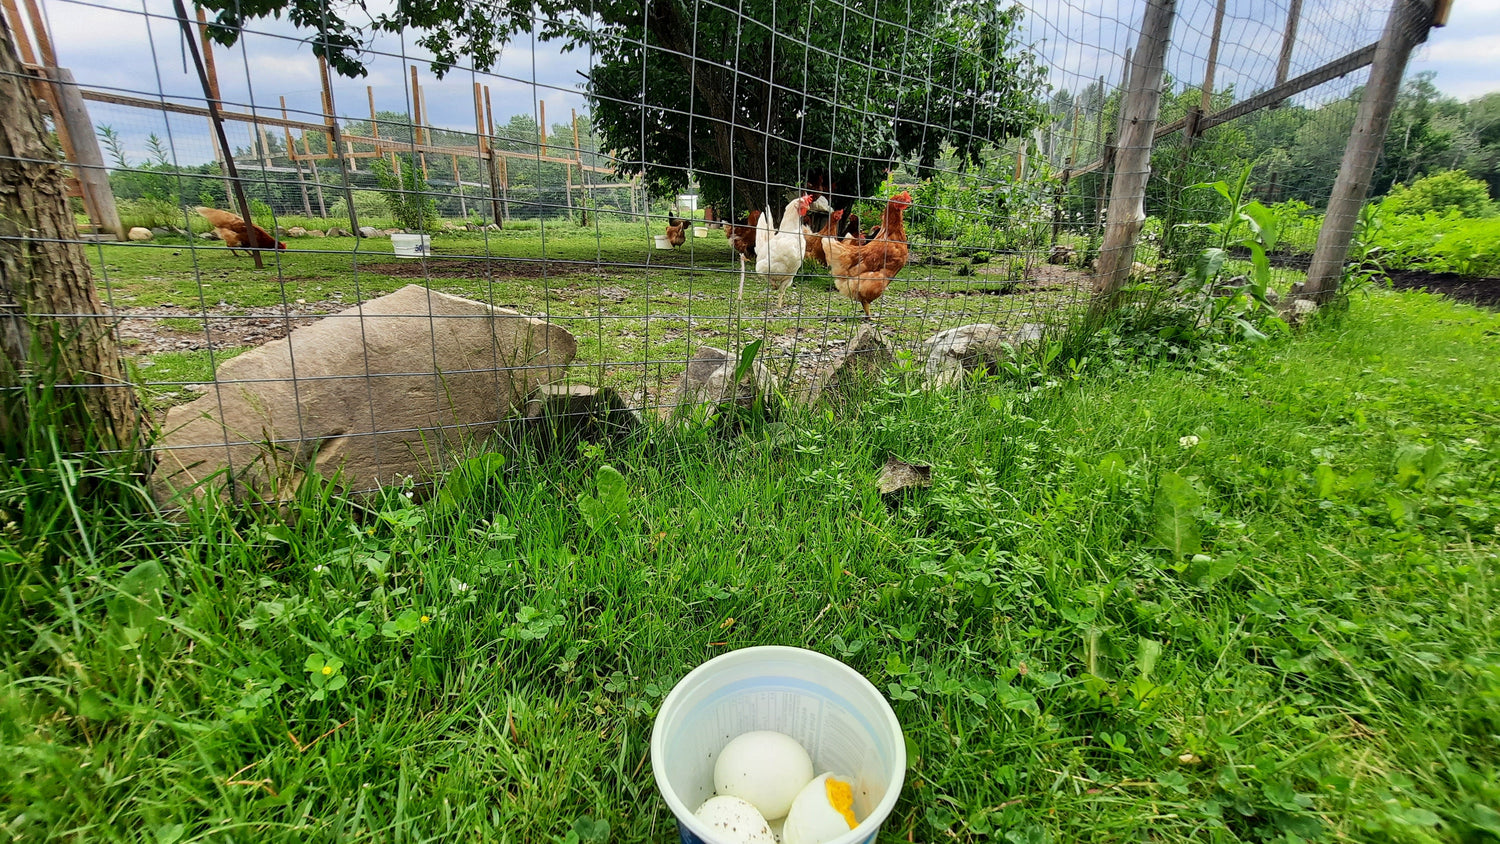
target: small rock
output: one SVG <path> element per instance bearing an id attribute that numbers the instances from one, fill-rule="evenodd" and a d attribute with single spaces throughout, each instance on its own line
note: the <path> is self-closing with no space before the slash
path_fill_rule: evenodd
<path id="1" fill-rule="evenodd" d="M 1054 265 L 1063 265 L 1068 263 L 1074 257 L 1075 251 L 1073 247 L 1063 244 L 1056 244 L 1053 248 L 1048 258 L 1048 263 Z"/>
<path id="2" fill-rule="evenodd" d="M 485 226 L 485 231 L 498 232 L 502 230 L 498 224 L 494 223 L 491 223 Z"/>
<path id="3" fill-rule="evenodd" d="M 152 240 L 154 235 L 151 229 L 140 227 L 133 227 L 127 232 L 127 237 L 132 241 L 142 242 Z"/>
<path id="4" fill-rule="evenodd" d="M 364 226 L 359 228 L 359 237 L 372 238 L 378 236 L 380 231 L 371 226 Z"/>
<path id="5" fill-rule="evenodd" d="M 808 404 L 823 402 L 838 404 L 848 404 L 881 375 L 895 366 L 895 359 L 892 349 L 875 325 L 864 325 L 846 348 L 839 351 L 816 379 L 808 397 Z"/>
<path id="6" fill-rule="evenodd" d="M 299 226 L 294 226 L 286 230 L 286 234 L 291 237 L 303 237 L 307 236 L 308 232 L 306 228 Z"/>
<path id="7" fill-rule="evenodd" d="M 463 230 L 470 232 L 480 232 L 484 230 L 481 226 L 472 223 L 464 225 Z"/>
<path id="8" fill-rule="evenodd" d="M 758 358 L 737 383 L 733 383 L 735 371 L 738 365 L 738 355 L 732 356 L 727 351 L 705 345 L 698 347 L 679 383 L 673 400 L 662 408 L 663 415 L 669 418 L 682 418 L 691 413 L 698 405 L 710 404 L 722 407 L 729 404 L 748 409 L 754 406 L 758 400 L 768 416 L 774 416 L 777 409 L 776 393 L 779 385 L 775 376 Z"/>
<path id="9" fill-rule="evenodd" d="M 306 236 L 314 238 L 324 238 L 326 234 L 322 231 L 314 229 L 306 230 Z"/>
<path id="10" fill-rule="evenodd" d="M 168 236 L 172 234 L 172 230 L 166 227 L 161 227 L 159 226 L 150 228 L 151 233 L 156 236 Z"/>
<path id="11" fill-rule="evenodd" d="M 213 241 L 219 239 L 219 237 L 215 231 L 212 230 L 205 232 L 198 235 L 200 239 Z"/>
<path id="12" fill-rule="evenodd" d="M 380 233 L 382 235 L 388 237 L 395 234 L 400 234 L 404 233 L 402 229 L 394 229 L 389 229 L 381 230 Z"/>
<path id="13" fill-rule="evenodd" d="M 1280 316 L 1289 326 L 1296 327 L 1300 325 L 1320 309 L 1316 302 L 1305 298 L 1293 298 L 1284 302 L 1279 309 Z"/>
<path id="14" fill-rule="evenodd" d="M 326 237 L 345 237 L 350 236 L 349 232 L 339 227 L 335 226 L 329 228 L 326 233 Z"/>
<path id="15" fill-rule="evenodd" d="M 639 413 L 628 407 L 613 389 L 583 385 L 547 384 L 540 386 L 526 404 L 523 421 L 529 428 L 528 435 L 543 451 L 569 453 L 580 442 L 609 442 L 630 434 L 641 425 Z"/>
<path id="16" fill-rule="evenodd" d="M 998 373 L 1001 363 L 1018 347 L 1039 342 L 1043 334 L 1043 326 L 1033 323 L 1026 323 L 1013 331 L 994 324 L 973 324 L 943 331 L 926 341 L 923 348 L 926 353 L 925 375 L 930 386 L 945 387 L 958 384 L 970 373 L 977 372 Z"/>
<path id="17" fill-rule="evenodd" d="M 931 487 L 931 466 L 906 463 L 893 456 L 888 458 L 882 468 L 878 482 L 881 495 L 886 496 L 909 489 L 927 487 Z"/>

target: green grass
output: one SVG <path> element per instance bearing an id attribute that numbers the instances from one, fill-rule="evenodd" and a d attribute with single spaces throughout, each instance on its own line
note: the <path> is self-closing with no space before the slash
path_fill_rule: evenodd
<path id="1" fill-rule="evenodd" d="M 807 646 L 844 659 L 888 694 L 908 736 L 911 769 L 881 841 L 1485 841 L 1500 833 L 1500 658 L 1496 556 L 1500 549 L 1500 316 L 1412 293 L 1360 300 L 1344 321 L 1199 367 L 1026 378 L 936 395 L 889 382 L 853 417 L 810 414 L 724 442 L 692 429 L 550 462 L 474 463 L 460 495 L 421 506 L 394 489 L 362 505 L 309 486 L 287 521 L 234 509 L 190 511 L 185 524 L 118 514 L 73 520 L 59 476 L 17 474 L 5 495 L 11 511 L 30 489 L 25 516 L 3 533 L 0 602 L 0 838 L 19 841 L 563 841 L 581 816 L 606 820 L 616 841 L 675 841 L 674 824 L 654 789 L 646 743 L 663 694 L 693 666 L 730 648 L 769 643 Z M 886 456 L 933 464 L 934 486 L 892 508 L 873 489 Z M 578 506 L 613 474 L 620 471 L 628 494 L 615 509 Z"/>
<path id="2" fill-rule="evenodd" d="M 779 311 L 752 265 L 746 277 L 744 305 L 737 303 L 738 263 L 721 231 L 715 230 L 675 251 L 654 251 L 645 226 L 606 217 L 585 229 L 565 220 L 515 222 L 499 233 L 435 235 L 432 272 L 424 275 L 418 262 L 409 263 L 415 277 L 391 276 L 392 248 L 388 238 L 290 239 L 289 250 L 265 255 L 265 269 L 255 271 L 249 259 L 232 257 L 219 243 L 165 238 L 143 245 L 103 245 L 88 250 L 106 301 L 119 308 L 148 309 L 169 305 L 201 312 L 241 312 L 253 308 L 298 307 L 299 301 L 342 308 L 414 284 L 549 318 L 573 332 L 579 341 L 578 364 L 602 371 L 598 379 L 629 393 L 644 391 L 654 398 L 659 386 L 673 381 L 696 345 L 737 346 L 758 335 L 784 339 L 786 350 L 852 337 L 858 327 L 859 307 L 835 292 L 826 270 L 808 261 Z M 909 349 L 940 330 L 971 322 L 1009 323 L 1058 321 L 1082 294 L 1076 287 L 1056 287 L 1015 295 L 992 295 L 1007 283 L 1008 275 L 959 277 L 955 266 L 911 264 L 875 306 L 887 336 Z M 489 268 L 471 268 L 456 276 L 442 271 L 446 262 L 486 256 L 502 258 Z M 547 273 L 517 272 L 513 261 L 533 262 L 549 260 Z M 991 268 L 1008 267 L 1008 255 L 993 259 Z"/>

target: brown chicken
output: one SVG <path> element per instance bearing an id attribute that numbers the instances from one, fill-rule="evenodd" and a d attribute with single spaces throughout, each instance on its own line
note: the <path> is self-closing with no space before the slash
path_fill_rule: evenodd
<path id="1" fill-rule="evenodd" d="M 201 206 L 195 208 L 196 212 L 210 222 L 216 235 L 225 243 L 233 255 L 238 255 L 236 249 L 250 250 L 255 249 L 268 249 L 287 250 L 286 243 L 278 241 L 262 228 L 253 224 L 248 224 L 238 215 L 220 210 Z"/>
<path id="2" fill-rule="evenodd" d="M 903 191 L 890 199 L 883 214 L 878 236 L 862 245 L 855 243 L 852 236 L 845 239 L 825 238 L 825 245 L 836 287 L 840 293 L 861 305 L 867 319 L 873 319 L 869 305 L 885 292 L 891 280 L 907 263 L 909 251 L 904 224 L 904 210 L 911 205 L 911 195 Z"/>
<path id="3" fill-rule="evenodd" d="M 818 232 L 806 234 L 806 254 L 819 264 L 825 267 L 830 266 L 823 243 L 824 236 L 834 236 L 839 232 L 841 219 L 844 214 L 844 210 L 834 210 L 823 228 Z"/>
<path id="4" fill-rule="evenodd" d="M 742 261 L 754 261 L 756 257 L 755 245 L 756 239 L 756 232 L 761 214 L 761 210 L 751 210 L 745 223 L 741 224 L 726 221 L 724 225 L 725 234 L 731 246 L 740 257 Z"/>
<path id="5" fill-rule="evenodd" d="M 668 222 L 665 233 L 671 246 L 675 248 L 681 246 L 685 243 L 686 239 L 685 231 L 688 224 L 688 219 L 679 219 L 669 212 Z"/>

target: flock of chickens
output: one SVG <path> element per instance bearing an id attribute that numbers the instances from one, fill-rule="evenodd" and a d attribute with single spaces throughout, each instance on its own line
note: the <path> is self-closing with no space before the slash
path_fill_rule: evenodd
<path id="1" fill-rule="evenodd" d="M 904 224 L 904 211 L 912 204 L 910 193 L 900 192 L 888 200 L 879 226 L 866 233 L 860 230 L 858 218 L 845 208 L 833 209 L 821 194 L 805 193 L 788 203 L 773 228 L 773 210 L 752 211 L 744 223 L 725 223 L 727 240 L 740 257 L 739 299 L 743 298 L 746 263 L 753 261 L 757 273 L 765 277 L 771 290 L 776 291 L 778 309 L 807 256 L 830 270 L 838 292 L 862 306 L 866 319 L 874 319 L 869 305 L 884 294 L 892 279 L 907 264 L 909 249 Z M 667 236 L 672 241 L 675 224 L 678 236 L 684 237 L 685 222 L 669 216 Z M 814 211 L 826 216 L 825 222 L 815 231 L 808 221 Z"/>
<path id="2" fill-rule="evenodd" d="M 753 260 L 756 272 L 765 277 L 771 290 L 777 292 L 777 308 L 783 307 L 786 292 L 808 256 L 830 270 L 838 292 L 862 306 L 866 319 L 874 319 L 869 305 L 883 295 L 893 278 L 907 264 L 909 249 L 904 224 L 904 211 L 912 204 L 910 193 L 903 192 L 889 198 L 879 226 L 866 233 L 860 230 L 858 218 L 846 208 L 833 209 L 821 193 L 804 193 L 788 203 L 774 227 L 771 208 L 751 212 L 744 223 L 725 223 L 726 237 L 741 259 L 738 298 L 743 299 L 746 264 Z M 287 249 L 286 244 L 275 239 L 270 233 L 232 213 L 207 207 L 197 207 L 195 211 L 209 221 L 216 234 L 235 255 L 237 249 Z M 666 236 L 673 248 L 684 244 L 689 220 L 669 215 Z M 815 231 L 809 223 L 815 212 L 824 222 Z"/>

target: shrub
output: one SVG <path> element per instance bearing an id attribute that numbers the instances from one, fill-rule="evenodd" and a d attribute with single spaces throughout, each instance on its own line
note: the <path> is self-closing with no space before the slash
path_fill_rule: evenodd
<path id="1" fill-rule="evenodd" d="M 430 187 L 422 177 L 419 167 L 410 155 L 401 155 L 399 175 L 384 159 L 376 159 L 372 168 L 383 191 L 382 196 L 391 214 L 405 230 L 420 232 L 435 229 L 438 219 L 435 201 L 430 194 Z"/>
<path id="2" fill-rule="evenodd" d="M 1494 206 L 1490 199 L 1488 186 L 1484 181 L 1473 178 L 1463 171 L 1449 170 L 1418 179 L 1409 185 L 1397 184 L 1382 202 L 1382 211 L 1389 214 L 1421 215 L 1431 212 L 1442 214 L 1454 212 L 1463 217 L 1486 217 L 1494 213 Z"/>
<path id="3" fill-rule="evenodd" d="M 126 228 L 137 227 L 151 228 L 162 227 L 183 227 L 186 223 L 186 218 L 182 209 L 170 201 L 158 198 L 117 199 L 117 209 L 122 223 Z"/>

